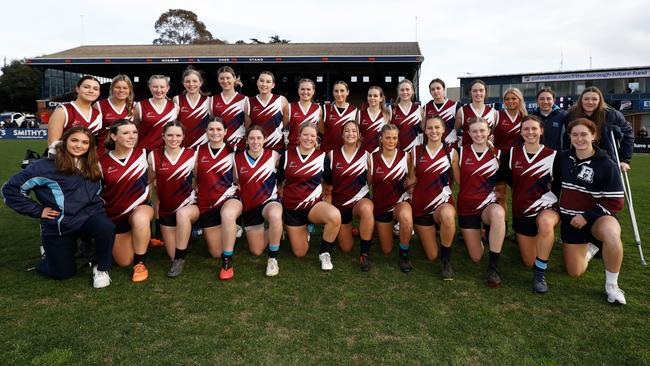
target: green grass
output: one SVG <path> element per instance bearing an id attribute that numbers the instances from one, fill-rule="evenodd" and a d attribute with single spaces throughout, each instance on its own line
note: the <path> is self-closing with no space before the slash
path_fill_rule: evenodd
<path id="1" fill-rule="evenodd" d="M 501 263 L 504 285 L 501 289 L 488 289 L 484 283 L 486 257 L 480 265 L 471 263 L 462 242 L 456 241 L 453 258 L 457 276 L 453 282 L 440 281 L 438 263 L 427 263 L 419 245 L 413 245 L 413 272 L 407 275 L 398 272 L 396 254 L 389 256 L 376 255 L 377 245 L 373 249 L 373 267 L 369 273 L 360 273 L 354 254 L 333 253 L 334 270 L 329 274 L 320 272 L 315 247 L 305 259 L 293 258 L 286 243 L 280 253 L 280 275 L 272 279 L 264 278 L 265 258 L 251 256 L 241 243 L 236 249 L 234 281 L 220 282 L 217 278 L 217 261 L 210 258 L 201 239 L 191 242 L 185 274 L 174 280 L 164 277 L 170 264 L 161 248 L 150 250 L 148 282 L 136 284 L 130 282 L 130 269 L 112 269 L 113 284 L 102 291 L 91 288 L 89 269 L 81 269 L 77 277 L 60 283 L 26 270 L 38 261 L 38 222 L 18 215 L 4 206 L 0 207 L 0 308 L 0 365 L 135 364 L 181 365 L 225 364 L 543 364 L 650 364 L 650 352 L 648 267 L 640 266 L 626 213 L 620 218 L 624 226 L 625 258 L 619 283 L 626 292 L 628 304 L 623 307 L 608 304 L 603 293 L 604 271 L 602 260 L 593 260 L 586 274 L 577 280 L 565 275 L 559 245 L 552 253 L 548 275 L 551 292 L 542 296 L 530 292 L 530 271 L 522 266 L 517 248 L 507 240 Z M 648 238 L 650 183 L 650 156 L 635 156 L 631 175 L 642 238 Z M 0 141 L 0 182 L 15 172 L 27 146 L 42 152 L 45 143 Z"/>

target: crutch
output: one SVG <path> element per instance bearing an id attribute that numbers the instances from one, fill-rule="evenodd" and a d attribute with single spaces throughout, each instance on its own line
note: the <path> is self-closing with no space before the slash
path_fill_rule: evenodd
<path id="1" fill-rule="evenodd" d="M 640 258 L 640 264 L 643 265 L 647 265 L 647 264 L 644 258 L 638 226 L 634 209 L 633 204 L 631 188 L 629 183 L 629 179 L 628 174 L 620 169 L 620 161 L 615 137 L 613 129 L 610 129 L 611 142 L 613 146 L 613 149 L 623 185 L 624 190 L 624 194 L 626 201 L 632 226 L 634 237 L 638 250 Z"/>

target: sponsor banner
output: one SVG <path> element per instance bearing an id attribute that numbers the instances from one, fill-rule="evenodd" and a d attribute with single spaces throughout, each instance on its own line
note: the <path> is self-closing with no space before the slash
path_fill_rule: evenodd
<path id="1" fill-rule="evenodd" d="M 648 99 L 643 99 L 641 100 L 640 101 L 640 109 L 643 110 L 650 110 L 650 100 Z"/>
<path id="2" fill-rule="evenodd" d="M 611 71 L 591 72 L 569 73 L 536 75 L 528 75 L 522 76 L 522 82 L 525 83 L 555 81 L 591 80 L 596 79 L 614 79 L 627 78 L 650 77 L 650 69 L 639 69 L 635 70 Z"/>
<path id="3" fill-rule="evenodd" d="M 6 129 L 0 129 L 0 140 L 47 140 L 47 129 L 31 129 L 11 128 Z"/>
<path id="4" fill-rule="evenodd" d="M 650 153 L 650 138 L 648 138 L 636 137 L 634 141 L 634 149 L 633 149 L 635 153 Z"/>

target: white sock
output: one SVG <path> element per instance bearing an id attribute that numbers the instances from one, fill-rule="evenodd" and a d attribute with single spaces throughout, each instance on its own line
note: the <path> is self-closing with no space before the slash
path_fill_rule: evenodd
<path id="1" fill-rule="evenodd" d="M 606 285 L 617 285 L 617 281 L 619 274 L 619 272 L 610 272 L 606 270 Z"/>

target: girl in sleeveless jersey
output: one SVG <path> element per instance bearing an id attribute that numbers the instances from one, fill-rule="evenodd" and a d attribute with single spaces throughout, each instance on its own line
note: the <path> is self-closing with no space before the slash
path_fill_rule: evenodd
<path id="1" fill-rule="evenodd" d="M 309 246 L 307 227 L 308 223 L 324 225 L 319 252 L 319 259 L 322 271 L 329 271 L 333 269 L 331 258 L 331 252 L 341 224 L 341 216 L 339 211 L 329 203 L 322 200 L 322 191 L 321 180 L 323 172 L 325 153 L 316 148 L 317 138 L 317 127 L 313 122 L 305 121 L 299 128 L 300 144 L 296 147 L 288 149 L 281 158 L 278 169 L 278 181 L 282 186 L 282 200 L 284 220 L 288 237 L 295 255 L 301 257 L 306 256 Z"/>
<path id="2" fill-rule="evenodd" d="M 287 124 L 288 132 L 288 150 L 295 149 L 299 144 L 300 126 L 305 122 L 311 123 L 317 127 L 322 118 L 322 110 L 319 104 L 312 102 L 316 87 L 314 82 L 310 79 L 300 79 L 298 89 L 299 101 L 290 103 L 288 111 L 288 120 Z"/>
<path id="3" fill-rule="evenodd" d="M 502 284 L 498 269 L 498 263 L 505 234 L 505 210 L 496 202 L 495 185 L 500 153 L 488 146 L 489 126 L 488 121 L 482 117 L 473 117 L 466 124 L 473 143 L 461 147 L 459 155 L 460 175 L 460 188 L 458 194 L 458 203 L 459 225 L 471 259 L 475 262 L 479 262 L 483 254 L 484 247 L 481 241 L 481 224 L 490 225 L 487 229 L 489 245 L 489 264 L 487 274 L 487 284 L 491 287 L 498 287 Z"/>
<path id="4" fill-rule="evenodd" d="M 624 293 L 618 286 L 618 279 L 623 257 L 623 247 L 621 239 L 621 227 L 615 215 L 624 207 L 624 192 L 620 174 L 620 168 L 608 155 L 595 144 L 599 137 L 598 125 L 584 117 L 570 123 L 567 128 L 572 146 L 571 150 L 563 151 L 556 161 L 554 179 L 556 192 L 561 192 L 559 201 L 564 262 L 570 276 L 579 277 L 586 271 L 589 261 L 598 248 L 592 243 L 601 244 L 603 261 L 605 268 L 605 291 L 609 303 L 626 304 Z"/>
<path id="5" fill-rule="evenodd" d="M 246 146 L 244 121 L 245 123 L 245 110 L 248 103 L 248 98 L 244 95 L 236 91 L 234 87 L 242 87 L 243 85 L 233 69 L 229 66 L 221 66 L 217 72 L 219 85 L 222 89 L 221 93 L 212 96 L 211 101 L 211 114 L 212 118 L 219 117 L 225 122 L 226 132 L 225 140 L 232 151 L 243 151 Z"/>
<path id="6" fill-rule="evenodd" d="M 262 71 L 257 78 L 258 96 L 249 99 L 248 109 L 246 111 L 247 115 L 246 126 L 257 125 L 261 126 L 265 139 L 265 143 L 264 148 L 280 152 L 285 148 L 283 129 L 288 118 L 288 103 L 285 97 L 280 95 L 272 94 L 272 91 L 275 86 L 275 79 L 273 74 L 268 71 Z"/>
<path id="7" fill-rule="evenodd" d="M 551 182 L 553 178 L 553 168 L 556 152 L 542 144 L 541 140 L 544 133 L 544 124 L 538 116 L 524 116 L 521 123 L 521 134 L 525 143 L 502 152 L 498 181 L 507 182 L 512 188 L 512 206 L 513 228 L 517 236 L 517 241 L 522 259 L 526 266 L 533 267 L 533 278 L 532 287 L 535 292 L 544 293 L 548 291 L 545 274 L 550 253 L 555 239 L 554 230 L 559 221 L 559 216 L 557 212 L 557 198 L 551 190 Z"/>
<path id="8" fill-rule="evenodd" d="M 112 123 L 106 143 L 106 154 L 99 160 L 103 178 L 103 190 L 102 195 L 106 212 L 115 225 L 115 240 L 113 246 L 113 258 L 118 265 L 124 267 L 134 264 L 132 278 L 133 282 L 145 281 L 148 277 L 148 271 L 146 265 L 146 256 L 151 234 L 151 222 L 154 216 L 154 210 L 149 204 L 149 185 L 147 173 L 148 169 L 146 150 L 136 147 L 138 136 L 137 126 L 131 121 L 127 119 L 118 119 Z"/>
<path id="9" fill-rule="evenodd" d="M 489 129 L 493 128 L 496 118 L 496 113 L 493 108 L 485 104 L 485 98 L 487 98 L 487 88 L 485 83 L 481 80 L 474 80 L 470 85 L 469 95 L 471 98 L 471 103 L 464 105 L 457 111 L 455 119 L 455 130 L 462 130 L 462 139 L 461 145 L 464 146 L 472 143 L 472 139 L 468 131 L 470 118 L 479 117 L 483 118 L 487 121 Z"/>
<path id="10" fill-rule="evenodd" d="M 204 80 L 200 71 L 194 69 L 190 66 L 182 73 L 182 81 L 184 88 L 184 92 L 180 95 L 174 97 L 173 101 L 178 112 L 178 119 L 185 128 L 186 135 L 183 141 L 183 146 L 195 149 L 199 146 L 207 142 L 206 130 L 208 121 L 210 120 L 210 98 L 201 90 Z"/>
<path id="11" fill-rule="evenodd" d="M 333 86 L 334 103 L 327 104 L 324 108 L 323 120 L 319 126 L 319 131 L 322 135 L 321 150 L 325 152 L 342 147 L 344 143 L 342 138 L 343 134 L 343 125 L 351 120 L 358 121 L 358 111 L 356 107 L 347 102 L 347 98 L 349 94 L 348 84 L 343 81 L 338 81 Z"/>
<path id="12" fill-rule="evenodd" d="M 414 92 L 413 83 L 407 79 L 403 79 L 398 85 L 397 91 L 399 99 L 397 103 L 392 106 L 391 113 L 391 123 L 398 127 L 399 131 L 399 148 L 407 152 L 411 151 L 413 147 L 422 143 L 422 130 L 421 126 L 422 118 L 422 110 L 418 104 L 413 102 Z"/>
<path id="13" fill-rule="evenodd" d="M 149 79 L 148 84 L 152 97 L 148 99 L 140 101 L 136 105 L 134 116 L 134 120 L 139 127 L 139 134 L 138 147 L 144 148 L 149 152 L 159 149 L 163 146 L 163 139 L 161 138 L 165 124 L 176 120 L 178 115 L 178 110 L 175 104 L 167 98 L 167 94 L 170 88 L 170 78 L 163 75 L 152 75 Z"/>
<path id="14" fill-rule="evenodd" d="M 114 77 L 110 85 L 109 94 L 109 98 L 100 100 L 92 106 L 100 111 L 102 118 L 102 127 L 97 136 L 97 147 L 98 157 L 101 158 L 105 153 L 105 142 L 109 133 L 112 123 L 119 119 L 132 119 L 134 111 L 134 95 L 132 82 L 127 75 L 121 74 Z"/>
<path id="15" fill-rule="evenodd" d="M 197 191 L 197 203 L 200 213 L 199 222 L 203 229 L 203 235 L 211 255 L 216 258 L 222 258 L 219 276 L 220 280 L 228 280 L 234 277 L 232 262 L 237 231 L 235 222 L 242 212 L 242 204 L 239 198 L 238 188 L 234 183 L 233 165 L 234 161 L 234 154 L 223 138 L 228 134 L 224 122 L 221 118 L 216 117 L 208 123 L 206 133 L 208 143 L 198 146 L 195 170 Z"/>
<path id="16" fill-rule="evenodd" d="M 235 154 L 235 181 L 239 185 L 243 210 L 243 221 L 245 226 L 247 241 L 252 254 L 258 256 L 262 254 L 268 243 L 268 258 L 266 272 L 266 276 L 271 277 L 276 276 L 279 272 L 277 258 L 279 251 L 282 232 L 282 206 L 277 199 L 276 170 L 280 155 L 274 150 L 264 148 L 265 140 L 262 127 L 258 125 L 252 125 L 248 130 L 246 134 L 248 149 Z M 268 233 L 265 235 L 264 221 L 268 221 Z"/>
<path id="17" fill-rule="evenodd" d="M 159 211 L 161 230 L 167 254 L 173 261 L 167 276 L 173 278 L 182 274 L 185 264 L 185 258 L 193 224 L 199 219 L 199 210 L 195 203 L 195 192 L 193 188 L 193 171 L 195 164 L 195 151 L 181 146 L 184 136 L 183 126 L 177 120 L 164 124 L 163 133 L 164 146 L 149 153 L 148 157 L 150 181 L 154 182 L 159 201 Z"/>
<path id="18" fill-rule="evenodd" d="M 373 86 L 368 89 L 367 100 L 368 106 L 360 111 L 359 118 L 359 125 L 361 132 L 362 148 L 369 153 L 372 153 L 379 150 L 379 140 L 382 127 L 390 121 L 390 111 L 385 102 L 385 97 L 382 88 L 377 86 Z"/>
<path id="19" fill-rule="evenodd" d="M 373 189 L 373 198 L 375 226 L 377 231 L 380 244 L 383 254 L 389 254 L 393 249 L 393 219 L 399 223 L 399 267 L 402 272 L 407 273 L 411 271 L 412 267 L 408 254 L 413 227 L 412 211 L 410 201 L 410 191 L 412 187 L 406 179 L 411 165 L 410 155 L 398 148 L 399 140 L 399 128 L 392 124 L 386 124 L 382 129 L 380 139 L 380 150 L 372 154 L 369 159 L 368 180 Z"/>
<path id="20" fill-rule="evenodd" d="M 71 102 L 62 104 L 55 109 L 50 118 L 48 124 L 48 140 L 49 150 L 51 154 L 55 154 L 55 146 L 60 140 L 63 133 L 73 127 L 86 127 L 96 136 L 100 131 L 102 127 L 102 117 L 100 111 L 92 106 L 100 95 L 100 83 L 94 76 L 86 75 L 79 79 L 75 87 L 76 99 Z"/>
<path id="21" fill-rule="evenodd" d="M 436 225 L 440 226 L 441 247 L 442 277 L 446 280 L 452 280 L 455 275 L 450 261 L 451 249 L 456 229 L 454 200 L 452 193 L 452 183 L 459 180 L 458 153 L 443 141 L 445 130 L 445 122 L 441 116 L 430 116 L 425 119 L 424 144 L 416 146 L 412 153 L 412 161 L 409 179 L 414 186 L 412 197 L 412 205 L 415 228 L 428 260 L 433 261 L 438 257 L 438 244 L 436 240 Z"/>
<path id="22" fill-rule="evenodd" d="M 360 252 L 359 262 L 362 271 L 368 271 L 370 267 L 369 255 L 374 227 L 373 204 L 369 197 L 369 188 L 367 182 L 367 173 L 369 154 L 361 148 L 359 127 L 353 119 L 343 124 L 343 135 L 344 145 L 340 148 L 329 151 L 326 156 L 324 166 L 323 181 L 331 188 L 332 194 L 329 198 L 331 202 L 341 213 L 341 226 L 337 238 L 340 249 L 346 253 L 352 250 L 353 244 L 352 221 L 354 216 L 359 219 Z"/>
<path id="23" fill-rule="evenodd" d="M 424 105 L 424 112 L 425 118 L 435 116 L 440 116 L 445 123 L 444 141 L 449 145 L 455 148 L 458 146 L 457 136 L 457 132 L 455 128 L 455 117 L 458 110 L 462 106 L 457 102 L 446 97 L 446 87 L 444 81 L 438 78 L 434 78 L 429 84 L 429 90 L 433 99 Z"/>

